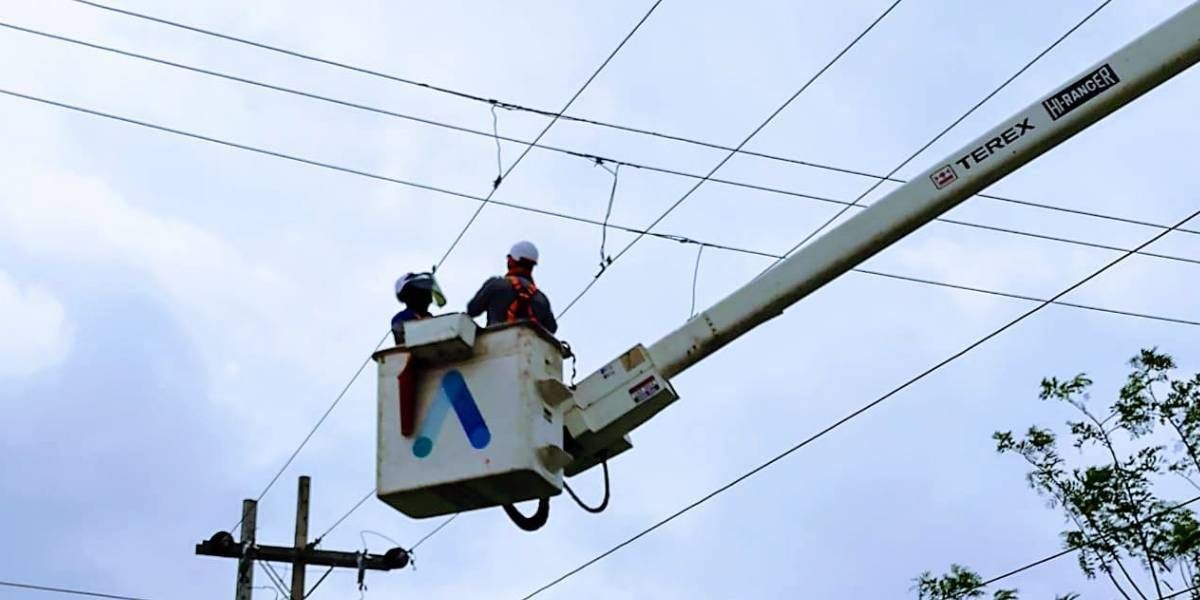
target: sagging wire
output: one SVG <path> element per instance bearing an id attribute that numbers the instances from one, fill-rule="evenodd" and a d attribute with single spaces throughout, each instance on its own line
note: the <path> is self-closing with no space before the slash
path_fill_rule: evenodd
<path id="1" fill-rule="evenodd" d="M 118 8 L 89 0 L 71 0 L 83 5 L 256 48 L 302 60 L 334 67 L 381 79 L 418 87 L 472 101 L 492 105 L 511 112 L 523 112 L 658 138 L 716 150 L 731 151 L 734 147 L 702 140 L 567 114 L 563 114 L 415 80 L 280 47 L 146 14 Z M 893 177 L 887 178 L 879 174 L 743 149 L 735 149 L 740 154 L 796 165 L 876 179 L 885 179 L 897 183 L 907 183 L 904 179 Z M 1054 207 L 986 194 L 978 194 L 979 197 L 1094 217 L 1119 221 L 1162 229 L 1166 225 L 1061 207 Z M 137 58 L 145 58 L 134 54 L 88 43 L 83 44 L 99 50 L 113 51 Z M 1182 228 L 1178 231 L 1200 236 L 1200 230 Z M 80 43 L 63 36 L 48 35 L 62 41 Z M 11 26 L 11 28 L 41 35 L 45 33 Z M 168 61 L 154 60 L 164 65 Z M 516 141 L 528 146 L 528 141 Z M 221 76 L 212 72 L 206 74 Z"/>
<path id="2" fill-rule="evenodd" d="M 695 262 L 691 292 L 691 305 L 689 311 L 689 318 L 694 317 L 696 313 L 695 311 L 696 303 L 697 291 L 698 275 L 700 267 L 702 255 L 705 248 L 705 244 L 698 244 L 698 248 Z"/>
<path id="3" fill-rule="evenodd" d="M 368 546 L 364 535 L 370 534 L 380 538 L 392 544 L 394 548 L 400 548 L 409 556 L 409 563 L 415 572 L 416 564 L 412 549 L 404 549 L 402 544 L 391 538 L 379 532 L 372 530 L 360 530 L 360 540 L 362 541 L 364 554 L 368 552 Z"/>
<path id="4" fill-rule="evenodd" d="M 571 106 L 586 90 L 651 16 L 664 0 L 655 0 L 649 9 L 596 69 L 592 73 L 584 83 L 572 96 L 563 107 L 538 134 L 530 145 L 526 146 L 514 161 L 502 174 L 501 180 L 515 169 L 558 121 L 560 115 L 566 112 Z M 491 201 L 499 187 L 494 187 L 481 204 L 476 209 L 438 262 L 439 265 L 443 264 L 450 256 L 482 212 Z"/>
<path id="5" fill-rule="evenodd" d="M 498 118 L 496 110 L 497 106 L 493 103 L 491 110 L 493 129 L 493 134 L 496 146 L 497 176 L 493 182 L 493 191 L 500 186 L 504 176 L 504 172 L 502 160 L 502 149 L 500 135 L 498 131 Z"/>
<path id="6" fill-rule="evenodd" d="M 847 54 L 896 8 L 904 0 L 895 0 L 847 45 L 842 49 L 761 122 L 737 145 L 681 196 L 644 228 L 647 232 L 653 229 L 693 195 L 701 186 L 715 176 L 718 171 L 734 158 L 738 151 L 747 145 L 829 70 Z M 593 278 L 560 314 L 565 315 L 579 300 L 591 290 L 599 279 Z M 630 251 L 647 234 L 640 234 L 621 249 L 614 258 L 614 262 Z"/>
<path id="7" fill-rule="evenodd" d="M 290 598 L 290 594 L 287 590 L 287 587 L 279 576 L 274 570 L 268 561 L 255 561 L 260 567 L 278 591 L 282 594 L 284 598 Z"/>
<path id="8" fill-rule="evenodd" d="M 608 224 L 612 211 L 619 178 L 619 171 L 623 163 L 619 162 L 614 162 L 614 167 L 610 169 L 605 163 L 605 159 L 598 156 L 589 157 L 594 161 L 594 165 L 598 166 L 608 172 L 613 178 L 612 184 L 605 214 L 601 228 L 600 261 L 600 270 L 597 276 L 605 270 L 613 261 L 613 257 L 607 254 L 606 248 Z"/>
<path id="9" fill-rule="evenodd" d="M 275 587 L 269 586 L 254 586 L 250 589 L 255 590 L 268 590 L 274 592 L 275 596 L 275 600 L 280 600 L 280 594 L 279 590 Z"/>
<path id="10" fill-rule="evenodd" d="M 372 530 L 360 530 L 360 538 L 363 544 L 364 551 L 367 551 L 367 544 L 365 540 L 365 535 L 370 534 L 389 542 L 395 547 L 402 547 L 402 544 L 383 534 Z"/>
<path id="11" fill-rule="evenodd" d="M 609 471 L 607 465 L 607 459 L 601 461 L 603 470 L 604 484 L 604 496 L 599 506 L 593 507 L 586 505 L 572 489 L 569 485 L 564 482 L 564 488 L 575 502 L 584 510 L 590 513 L 597 514 L 602 512 L 607 508 L 611 495 Z"/>
<path id="12" fill-rule="evenodd" d="M 1 27 L 89 48 L 205 75 L 352 108 L 386 115 L 471 134 L 492 137 L 485 132 L 328 97 L 162 59 L 51 33 L 0 22 Z M 1044 204 L 979 192 L 978 197 L 1024 206 L 1160 229 L 1167 227 L 1159 223 L 1071 208 Z M 903 184 L 908 180 L 852 169 L 740 149 L 738 153 L 817 169 Z M 728 146 L 564 115 L 560 118 L 641 134 L 649 135 L 714 149 L 728 151 L 734 149 Z M 522 106 L 498 100 L 463 94 L 465 98 L 489 104 L 508 111 L 520 111 L 554 117 L 552 112 Z M 458 92 L 337 63 L 333 65 L 448 93 Z M 643 165 L 638 167 L 661 172 L 697 178 L 701 176 Z M 575 155 L 583 154 L 544 144 L 535 144 L 537 148 Z M 501 136 L 502 141 L 531 146 L 531 141 Z M 1176 231 L 1193 235 L 1200 235 L 1200 230 L 1181 228 Z M 718 178 L 710 178 L 712 182 L 736 185 L 745 185 Z M 199 33 L 230 39 L 219 33 L 198 29 Z M 297 54 L 280 48 L 266 47 L 266 49 L 287 54 Z M 263 46 L 246 40 L 232 38 L 237 42 Z M 125 13 L 140 18 L 158 19 L 144 15 Z M 322 61 L 313 57 L 298 55 L 302 59 Z M 178 23 L 164 22 L 169 25 L 188 28 Z"/>
<path id="13" fill-rule="evenodd" d="M 297 156 L 186 131 L 9 90 L 0 89 L 0 94 L 32 102 L 207 142 L 244 151 L 291 161 L 310 166 L 415 188 L 479 202 L 489 202 L 487 198 L 333 164 L 316 161 Z M 1037 297 L 863 269 L 859 268 L 854 271 L 877 276 L 1039 303 L 1041 298 Z M 1055 301 L 1056 305 L 1199 327 L 1200 321 L 1107 308 L 1076 303 Z M 598 226 L 600 222 L 589 218 L 508 202 L 490 200 L 491 203 L 511 209 Z M 610 223 L 610 227 L 638 235 L 690 243 L 690 238 Z M 775 259 L 786 259 L 784 255 L 771 252 L 707 243 L 712 248 Z M 580 300 L 595 283 L 594 277 L 586 288 L 577 295 L 568 306 L 556 315 L 560 319 Z M 1166 225 L 1138 221 L 1133 223 L 1168 230 Z M 1182 258 L 1167 255 L 1138 252 L 1138 254 L 1179 260 Z M 382 345 L 392 333 L 388 328 L 381 338 L 376 349 Z M 839 200 L 803 195 L 809 198 L 842 204 Z M 985 195 L 980 196 L 984 197 L 1033 205 L 1026 202 Z M 1022 235 L 1030 234 L 1001 228 L 992 228 L 998 231 Z M 258 499 L 268 491 L 282 471 L 268 485 Z M 1125 248 L 1105 247 L 1109 250 L 1124 252 Z M 370 361 L 369 355 L 359 368 L 365 368 Z M 327 414 L 318 420 L 317 428 L 325 420 Z M 314 432 L 300 443 L 302 448 Z M 294 455 L 284 465 L 284 470 L 294 459 Z M 241 520 L 227 530 L 236 530 Z M 1044 208 L 1054 208 L 1047 205 L 1035 205 Z M 1183 227 L 1174 231 L 1190 231 Z M 340 402 L 340 393 L 334 404 Z"/>

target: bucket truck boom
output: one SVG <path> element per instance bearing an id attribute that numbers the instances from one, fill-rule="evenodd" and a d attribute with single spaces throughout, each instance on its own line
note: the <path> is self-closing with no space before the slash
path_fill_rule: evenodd
<path id="1" fill-rule="evenodd" d="M 1078 74 L 846 221 L 649 346 L 639 344 L 590 375 L 573 390 L 561 383 L 562 354 L 556 340 L 532 324 L 514 324 L 480 329 L 464 315 L 450 315 L 405 324 L 406 345 L 377 353 L 379 406 L 377 495 L 408 516 L 428 517 L 560 494 L 564 475 L 575 475 L 631 447 L 627 434 L 679 398 L 669 380 L 982 189 L 1196 63 L 1200 58 L 1200 2 L 1196 2 L 1124 47 Z"/>

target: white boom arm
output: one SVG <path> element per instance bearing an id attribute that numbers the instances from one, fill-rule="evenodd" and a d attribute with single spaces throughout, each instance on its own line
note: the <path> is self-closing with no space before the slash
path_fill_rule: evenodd
<path id="1" fill-rule="evenodd" d="M 802 249 L 647 348 L 638 345 L 581 382 L 564 420 L 573 440 L 567 447 L 576 459 L 566 470 L 572 475 L 630 447 L 626 434 L 678 398 L 668 380 L 762 323 L 782 313 L 788 307 L 1001 178 L 1196 63 L 1200 58 L 1200 2 L 1196 2 L 1019 112 Z"/>

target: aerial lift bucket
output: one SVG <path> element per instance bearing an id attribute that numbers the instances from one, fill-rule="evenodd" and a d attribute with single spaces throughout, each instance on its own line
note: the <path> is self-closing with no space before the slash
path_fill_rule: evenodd
<path id="1" fill-rule="evenodd" d="M 571 391 L 562 383 L 563 346 L 536 323 L 516 323 L 481 329 L 463 313 L 404 323 L 405 345 L 374 353 L 378 368 L 377 497 L 410 517 L 423 518 L 553 496 L 562 492 L 563 467 L 572 459 L 563 449 L 563 412 Z"/>

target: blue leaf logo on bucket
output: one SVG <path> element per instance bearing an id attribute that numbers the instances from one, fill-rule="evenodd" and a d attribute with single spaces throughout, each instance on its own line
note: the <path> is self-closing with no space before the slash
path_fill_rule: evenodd
<path id="1" fill-rule="evenodd" d="M 451 409 L 456 415 L 471 446 L 476 449 L 483 449 L 490 443 L 491 434 L 461 372 L 457 370 L 450 370 L 443 376 L 437 393 L 414 442 L 412 448 L 413 454 L 419 458 L 425 458 L 432 452 L 435 442 Z"/>

